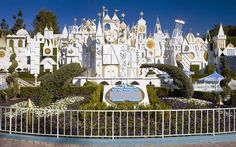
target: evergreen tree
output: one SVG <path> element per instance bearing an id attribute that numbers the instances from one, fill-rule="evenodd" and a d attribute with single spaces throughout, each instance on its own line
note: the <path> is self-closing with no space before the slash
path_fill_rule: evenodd
<path id="1" fill-rule="evenodd" d="M 57 17 L 52 11 L 48 11 L 43 9 L 41 9 L 35 17 L 34 22 L 33 20 L 34 33 L 36 33 L 41 32 L 43 35 L 44 31 L 44 30 L 46 26 L 51 27 L 52 27 L 52 28 L 54 32 L 55 33 L 59 33 L 59 27 Z"/>
<path id="2" fill-rule="evenodd" d="M 7 31 L 9 27 L 5 19 L 2 19 L 0 25 L 1 30 L 3 30 Z"/>
<path id="3" fill-rule="evenodd" d="M 11 34 L 14 34 L 19 30 L 23 28 L 25 28 L 25 26 L 23 18 L 23 14 L 21 10 L 19 10 L 17 16 L 13 16 L 13 18 L 15 21 L 15 22 L 13 26 L 10 31 Z"/>

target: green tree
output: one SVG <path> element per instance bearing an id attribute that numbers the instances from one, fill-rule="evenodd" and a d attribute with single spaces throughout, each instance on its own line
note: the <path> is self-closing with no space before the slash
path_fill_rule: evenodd
<path id="1" fill-rule="evenodd" d="M 34 22 L 33 20 L 34 33 L 36 33 L 41 32 L 43 35 L 44 31 L 44 30 L 46 26 L 51 27 L 52 27 L 52 28 L 54 32 L 55 33 L 59 33 L 59 27 L 57 17 L 52 11 L 48 11 L 43 9 L 41 9 L 37 14 L 35 17 Z"/>
<path id="2" fill-rule="evenodd" d="M 6 32 L 8 32 L 9 27 L 7 21 L 4 19 L 2 19 L 0 25 L 0 29 Z"/>
<path id="3" fill-rule="evenodd" d="M 23 28 L 25 28 L 25 26 L 23 18 L 23 12 L 20 10 L 19 9 L 17 16 L 13 16 L 13 18 L 15 21 L 15 22 L 13 26 L 10 31 L 11 34 L 14 34 L 19 30 Z"/>

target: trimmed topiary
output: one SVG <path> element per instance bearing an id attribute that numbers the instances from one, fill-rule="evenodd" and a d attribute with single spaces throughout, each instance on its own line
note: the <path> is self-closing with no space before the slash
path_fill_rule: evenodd
<path id="1" fill-rule="evenodd" d="M 167 73 L 173 78 L 175 84 L 176 83 L 180 84 L 179 82 L 183 83 L 182 84 L 182 86 L 178 88 L 182 89 L 181 90 L 182 95 L 187 98 L 191 98 L 193 94 L 193 87 L 192 83 L 189 79 L 185 74 L 181 68 L 175 66 L 163 64 L 145 64 L 141 65 L 141 68 L 158 68 L 158 69 Z M 175 85 L 178 86 L 180 85 Z"/>

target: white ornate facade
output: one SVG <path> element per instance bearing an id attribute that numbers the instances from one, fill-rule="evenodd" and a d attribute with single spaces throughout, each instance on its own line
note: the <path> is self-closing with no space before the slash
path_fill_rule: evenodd
<path id="1" fill-rule="evenodd" d="M 28 71 L 32 74 L 37 75 L 46 71 L 52 72 L 57 69 L 62 65 L 75 62 L 80 64 L 87 69 L 86 76 L 95 77 L 123 78 L 132 77 L 145 77 L 150 69 L 141 69 L 140 66 L 147 63 L 153 63 L 177 65 L 176 61 L 179 61 L 183 66 L 185 71 L 189 71 L 191 65 L 198 65 L 200 70 L 204 69 L 208 62 L 209 61 L 214 62 L 212 58 L 214 53 L 210 51 L 210 46 L 207 40 L 206 41 L 190 32 L 185 37 L 182 32 L 182 27 L 185 22 L 180 20 L 176 20 L 176 25 L 171 36 L 167 32 L 163 32 L 160 21 L 157 19 L 155 27 L 155 32 L 151 34 L 147 34 L 147 24 L 143 12 L 140 13 L 140 17 L 135 25 L 130 26 L 125 23 L 125 14 L 121 14 L 120 19 L 116 10 L 111 18 L 106 10 L 104 8 L 97 21 L 90 19 L 83 19 L 81 25 L 78 25 L 75 19 L 74 24 L 68 27 L 64 27 L 62 34 L 54 34 L 51 28 L 45 27 L 44 34 L 38 33 L 32 38 L 25 29 L 21 29 L 14 35 L 7 35 L 5 39 L 6 43 L 5 48 L 0 46 L 0 69 L 6 71 L 11 64 L 9 58 L 13 50 L 15 51 L 17 55 L 16 59 L 19 63 L 17 70 L 20 72 Z M 222 34 L 223 29 L 220 29 L 218 37 L 214 40 L 217 44 L 216 48 L 225 48 L 225 41 L 226 37 Z M 225 54 L 235 55 L 234 48 L 233 46 L 228 46 Z M 157 74 L 162 72 L 156 69 L 152 70 Z M 220 54 L 220 50 L 215 51 Z"/>

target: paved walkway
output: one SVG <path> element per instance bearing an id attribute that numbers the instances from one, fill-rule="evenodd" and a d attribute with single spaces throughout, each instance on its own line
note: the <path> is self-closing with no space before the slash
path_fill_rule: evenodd
<path id="1" fill-rule="evenodd" d="M 209 143 L 191 144 L 180 144 L 176 145 L 172 144 L 152 145 L 89 145 L 84 144 L 82 145 L 78 144 L 74 144 L 50 143 L 46 142 L 28 141 L 12 139 L 9 139 L 3 138 L 1 139 L 0 140 L 0 147 L 103 147 L 101 146 L 110 147 L 114 146 L 131 147 L 236 147 L 236 141 L 234 142 L 227 142 Z"/>
<path id="2" fill-rule="evenodd" d="M 50 137 L 22 135 L 18 135 L 12 134 L 12 135 L 0 133 L 0 147 L 104 147 L 102 146 L 109 147 L 115 146 L 130 147 L 236 147 L 236 134 L 230 134 L 211 136 L 200 136 L 178 137 L 171 137 L 163 139 L 158 138 L 136 139 L 114 139 L 116 140 L 108 139 L 88 139 L 66 138 L 60 138 L 58 139 L 54 137 Z"/>

